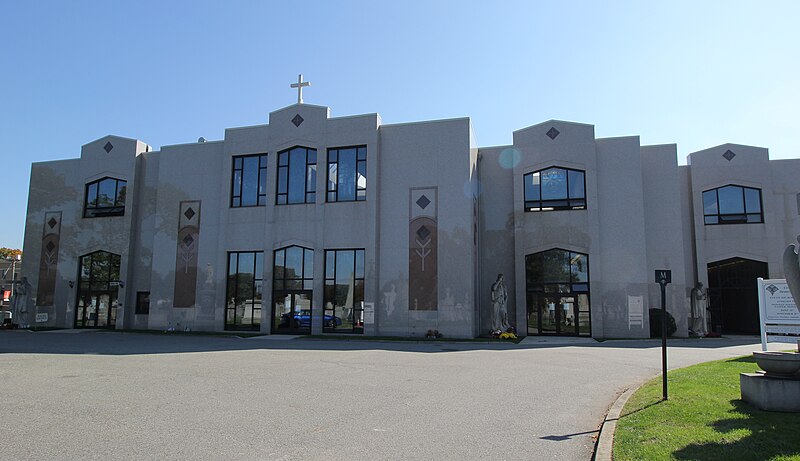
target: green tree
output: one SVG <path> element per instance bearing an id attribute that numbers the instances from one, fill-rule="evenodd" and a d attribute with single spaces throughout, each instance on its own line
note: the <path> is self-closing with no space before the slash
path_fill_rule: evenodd
<path id="1" fill-rule="evenodd" d="M 7 259 L 12 259 L 19 255 L 20 257 L 22 254 L 22 250 L 18 249 L 14 249 L 3 247 L 1 248 L 0 249 L 0 258 Z"/>

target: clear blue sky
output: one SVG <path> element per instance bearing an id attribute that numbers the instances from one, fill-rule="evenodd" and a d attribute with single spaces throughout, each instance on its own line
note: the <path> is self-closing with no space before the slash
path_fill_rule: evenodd
<path id="1" fill-rule="evenodd" d="M 265 123 L 269 112 L 294 103 L 297 94 L 287 86 L 301 73 L 313 84 L 304 93 L 306 103 L 330 106 L 334 116 L 379 112 L 385 123 L 471 116 L 479 146 L 510 144 L 513 130 L 554 118 L 595 124 L 597 136 L 640 135 L 644 144 L 677 143 L 680 163 L 692 151 L 729 142 L 769 147 L 772 158 L 800 157 L 800 1 L 531 2 L 423 1 L 306 2 L 103 1 L 3 2 L 0 6 L 0 135 L 5 178 L 0 246 L 21 247 L 31 162 L 79 157 L 81 145 L 108 134 L 137 138 L 155 146 L 222 138 L 224 128 Z"/>

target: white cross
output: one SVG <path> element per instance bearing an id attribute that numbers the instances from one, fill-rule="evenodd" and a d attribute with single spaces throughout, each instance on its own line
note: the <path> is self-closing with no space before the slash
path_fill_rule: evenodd
<path id="1" fill-rule="evenodd" d="M 303 78 L 302 74 L 298 74 L 298 81 L 299 82 L 290 84 L 291 89 L 292 88 L 297 88 L 298 94 L 298 99 L 297 103 L 302 105 L 303 101 L 302 96 L 302 91 L 303 87 L 311 86 L 311 82 L 303 82 Z"/>

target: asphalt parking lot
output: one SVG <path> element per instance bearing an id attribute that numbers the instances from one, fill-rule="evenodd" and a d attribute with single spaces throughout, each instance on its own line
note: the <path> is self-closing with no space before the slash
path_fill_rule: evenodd
<path id="1" fill-rule="evenodd" d="M 571 460 L 590 459 L 599 423 L 616 396 L 628 387 L 660 373 L 660 344 L 658 340 L 519 344 L 392 342 L 317 340 L 96 332 L 89 333 L 4 331 L 0 333 L 0 361 L 2 444 L 0 459 L 366 459 L 530 459 Z M 746 354 L 758 348 L 758 338 L 670 340 L 670 367 L 679 367 L 704 361 Z"/>

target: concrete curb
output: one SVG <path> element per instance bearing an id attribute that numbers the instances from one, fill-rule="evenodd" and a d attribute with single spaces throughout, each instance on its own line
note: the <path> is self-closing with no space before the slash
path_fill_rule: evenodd
<path id="1" fill-rule="evenodd" d="M 645 383 L 641 383 L 627 389 L 618 397 L 609 410 L 601 425 L 600 432 L 592 460 L 597 461 L 609 461 L 613 460 L 613 443 L 617 422 L 626 403 L 636 390 L 637 390 Z"/>

